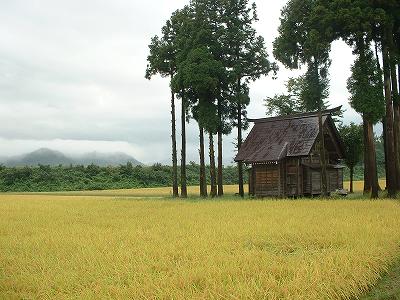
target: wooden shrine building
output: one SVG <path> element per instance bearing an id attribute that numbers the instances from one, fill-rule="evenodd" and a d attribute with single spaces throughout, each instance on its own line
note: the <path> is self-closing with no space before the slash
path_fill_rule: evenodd
<path id="1" fill-rule="evenodd" d="M 249 193 L 254 196 L 261 197 L 290 197 L 320 195 L 322 190 L 319 128 L 318 113 L 305 113 L 294 115 L 252 120 L 255 124 L 249 135 L 238 152 L 235 161 L 245 163 L 249 168 Z M 343 188 L 343 167 L 339 164 L 344 157 L 344 148 L 331 114 L 334 110 L 322 111 L 322 117 L 326 157 L 327 177 L 327 188 L 329 193 Z"/>

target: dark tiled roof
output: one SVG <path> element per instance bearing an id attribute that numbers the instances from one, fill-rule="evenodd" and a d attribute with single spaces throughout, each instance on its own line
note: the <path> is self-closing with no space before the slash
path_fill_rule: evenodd
<path id="1" fill-rule="evenodd" d="M 292 115 L 294 116 L 252 120 L 255 124 L 249 135 L 244 143 L 234 161 L 242 161 L 246 163 L 253 163 L 273 161 L 278 161 L 286 157 L 308 156 L 318 136 L 319 131 L 318 116 L 315 114 Z M 325 112 L 323 116 L 323 124 L 331 116 Z"/>

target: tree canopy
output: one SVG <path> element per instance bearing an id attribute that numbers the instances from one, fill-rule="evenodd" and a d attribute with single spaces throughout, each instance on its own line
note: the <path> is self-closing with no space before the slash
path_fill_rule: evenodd
<path id="1" fill-rule="evenodd" d="M 380 71 L 377 67 L 377 62 L 371 50 L 367 49 L 363 54 L 357 56 L 356 60 L 351 68 L 352 74 L 348 80 L 347 87 L 350 93 L 350 104 L 356 111 L 363 115 L 374 124 L 381 120 L 385 113 L 385 101 L 382 86 L 382 75 Z"/>

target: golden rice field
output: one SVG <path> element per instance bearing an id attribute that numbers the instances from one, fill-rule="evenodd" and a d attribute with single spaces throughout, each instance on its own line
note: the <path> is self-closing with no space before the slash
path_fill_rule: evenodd
<path id="1" fill-rule="evenodd" d="M 400 259 L 400 202 L 387 200 L 373 201 L 364 200 L 232 201 L 228 198 L 221 201 L 176 201 L 165 199 L 127 197 L 121 193 L 103 192 L 111 196 L 43 195 L 0 195 L 0 299 L 311 299 L 356 299 L 372 286 L 391 265 Z M 148 191 L 149 198 L 163 190 Z"/>
<path id="2" fill-rule="evenodd" d="M 163 198 L 172 196 L 172 192 L 171 188 L 160 187 L 162 188 L 131 189 L 115 190 L 91 191 L 68 192 L 50 193 L 46 194 L 53 195 L 58 195 L 81 196 L 115 196 L 124 197 L 153 198 Z M 224 187 L 226 195 L 230 196 L 235 195 L 238 191 L 238 187 L 235 185 L 228 185 Z M 189 196 L 199 196 L 199 186 L 188 186 L 188 192 Z M 354 192 L 362 192 L 363 188 L 363 181 L 354 181 Z M 380 180 L 380 185 L 383 189 L 385 186 L 385 180 Z M 349 182 L 344 182 L 344 188 L 349 189 Z M 248 193 L 248 187 L 249 186 L 245 185 L 245 192 Z M 42 193 L 39 195 L 44 195 L 47 193 Z"/>

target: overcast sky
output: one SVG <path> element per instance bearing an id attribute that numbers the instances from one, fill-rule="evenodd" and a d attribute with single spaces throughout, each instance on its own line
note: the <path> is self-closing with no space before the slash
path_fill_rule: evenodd
<path id="1" fill-rule="evenodd" d="M 150 1 L 134 0 L 1 0 L 0 8 L 0 156 L 19 154 L 46 147 L 72 154 L 94 151 L 107 152 L 123 151 L 146 163 L 170 161 L 170 109 L 168 80 L 156 77 L 150 81 L 144 79 L 150 37 L 160 33 L 160 29 L 173 11 L 184 6 L 189 0 L 156 0 Z M 350 74 L 350 66 L 354 59 L 350 49 L 340 41 L 333 45 L 332 54 L 330 106 L 345 105 L 345 122 L 361 120 L 347 104 L 346 80 Z M 263 78 L 251 85 L 251 103 L 248 115 L 253 118 L 266 116 L 262 99 L 284 91 L 284 81 L 300 73 L 281 69 L 277 80 Z M 277 34 L 280 12 L 287 0 L 266 1 L 256 0 L 260 20 L 256 25 L 259 34 L 263 35 L 272 60 L 272 43 Z M 188 159 L 197 161 L 197 128 L 191 123 L 188 134 Z M 232 143 L 233 136 L 225 140 L 225 163 L 231 162 L 234 155 Z"/>

